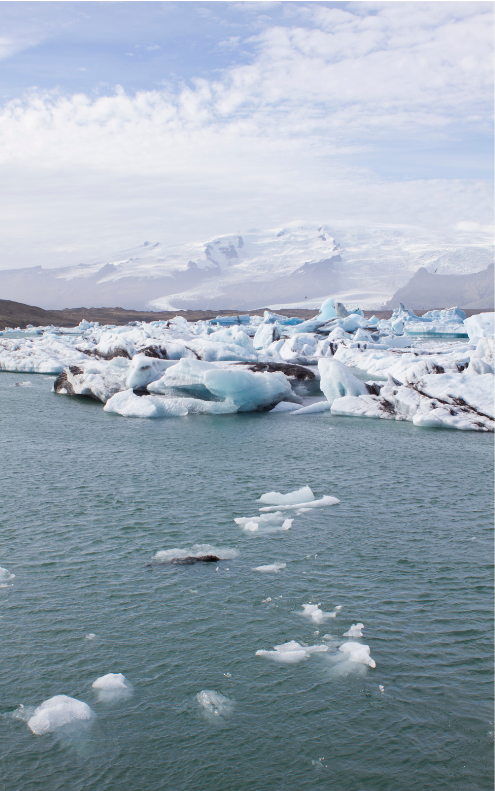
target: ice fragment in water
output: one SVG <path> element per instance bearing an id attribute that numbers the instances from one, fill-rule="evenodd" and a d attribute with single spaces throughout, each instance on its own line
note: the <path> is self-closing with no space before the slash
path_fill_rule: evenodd
<path id="1" fill-rule="evenodd" d="M 257 571 L 271 573 L 277 573 L 281 570 L 286 568 L 286 563 L 274 563 L 274 564 L 258 566 L 253 569 Z"/>
<path id="2" fill-rule="evenodd" d="M 293 519 L 287 519 L 278 511 L 274 513 L 259 515 L 251 517 L 244 517 L 236 518 L 233 520 L 247 532 L 256 532 L 265 533 L 277 531 L 284 531 L 290 529 Z"/>
<path id="3" fill-rule="evenodd" d="M 375 668 L 377 663 L 370 657 L 370 650 L 369 646 L 359 643 L 350 641 L 339 646 L 339 651 L 345 654 L 350 662 L 360 663 Z"/>
<path id="4" fill-rule="evenodd" d="M 298 490 L 284 494 L 272 491 L 262 495 L 257 502 L 261 502 L 268 505 L 291 505 L 314 500 L 314 494 L 309 486 L 304 486 Z"/>
<path id="5" fill-rule="evenodd" d="M 322 645 L 308 646 L 304 646 L 296 641 L 290 641 L 290 642 L 275 646 L 273 650 L 260 650 L 256 651 L 256 656 L 260 656 L 264 658 L 284 664 L 296 664 L 308 659 L 312 653 L 328 651 L 328 646 Z"/>
<path id="6" fill-rule="evenodd" d="M 13 574 L 6 569 L 0 566 L 0 587 L 6 587 L 11 584 L 13 579 L 15 578 L 15 574 Z"/>
<path id="7" fill-rule="evenodd" d="M 166 563 L 178 558 L 197 557 L 201 557 L 209 555 L 213 555 L 222 560 L 233 559 L 239 555 L 238 550 L 227 547 L 217 547 L 207 544 L 196 544 L 189 548 L 175 548 L 167 550 L 160 550 L 154 555 L 153 559 L 159 562 Z"/>
<path id="8" fill-rule="evenodd" d="M 111 702 L 129 697 L 133 693 L 133 688 L 122 673 L 109 673 L 93 681 L 92 687 L 98 691 L 99 700 L 105 702 Z"/>
<path id="9" fill-rule="evenodd" d="M 383 685 L 379 685 L 379 689 L 381 693 L 382 692 L 383 694 L 384 690 L 384 686 Z"/>
<path id="10" fill-rule="evenodd" d="M 202 708 L 207 716 L 220 719 L 228 717 L 232 712 L 234 707 L 234 703 L 222 694 L 212 690 L 202 690 L 196 695 L 196 699 Z"/>
<path id="11" fill-rule="evenodd" d="M 93 712 L 87 704 L 74 698 L 69 697 L 65 695 L 57 695 L 45 701 L 35 709 L 34 713 L 27 722 L 28 726 L 33 733 L 39 735 L 53 731 L 63 726 L 79 721 L 87 721 L 91 719 Z"/>
<path id="12" fill-rule="evenodd" d="M 91 640 L 95 639 L 96 635 L 97 634 L 91 633 L 87 633 L 89 634 L 85 635 L 85 639 L 90 640 Z"/>
<path id="13" fill-rule="evenodd" d="M 302 606 L 303 610 L 301 614 L 306 617 L 310 618 L 313 622 L 319 624 L 323 622 L 328 619 L 335 618 L 337 614 L 337 609 L 332 612 L 326 612 L 322 611 L 318 605 L 310 604 L 303 604 Z"/>
<path id="14" fill-rule="evenodd" d="M 318 500 L 314 500 L 307 502 L 302 502 L 288 505 L 268 506 L 260 508 L 260 512 L 270 512 L 278 509 L 279 511 L 305 508 L 307 509 L 327 506 L 337 504 L 340 502 L 337 498 L 330 496 L 324 496 Z"/>
<path id="15" fill-rule="evenodd" d="M 349 637 L 362 637 L 362 629 L 364 628 L 364 624 L 360 623 L 356 624 L 352 624 L 349 630 L 345 633 L 344 632 L 344 636 Z"/>

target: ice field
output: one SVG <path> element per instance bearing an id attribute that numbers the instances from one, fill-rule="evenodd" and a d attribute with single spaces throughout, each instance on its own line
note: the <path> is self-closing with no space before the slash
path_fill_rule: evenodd
<path id="1" fill-rule="evenodd" d="M 0 336 L 0 369 L 9 372 L 59 374 L 53 388 L 61 395 L 88 396 L 103 403 L 105 412 L 125 417 L 146 418 L 182 417 L 188 414 L 221 415 L 274 409 L 294 417 L 325 412 L 338 415 L 411 421 L 417 427 L 494 431 L 494 313 L 482 313 L 466 319 L 458 308 L 427 312 L 422 318 L 401 306 L 389 320 L 367 319 L 359 312 L 349 314 L 342 304 L 328 298 L 315 318 L 305 321 L 265 311 L 263 316 L 236 316 L 189 324 L 184 318 L 120 326 L 101 326 L 84 321 L 71 331 L 53 327 L 6 330 Z"/>

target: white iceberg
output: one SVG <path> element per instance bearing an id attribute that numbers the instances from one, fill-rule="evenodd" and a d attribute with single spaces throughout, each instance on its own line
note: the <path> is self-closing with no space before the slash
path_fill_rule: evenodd
<path id="1" fill-rule="evenodd" d="M 96 679 L 92 684 L 92 688 L 96 689 L 99 694 L 99 700 L 105 702 L 111 702 L 124 699 L 130 697 L 133 691 L 133 686 L 128 681 L 122 673 L 109 673 Z"/>
<path id="2" fill-rule="evenodd" d="M 319 499 L 287 505 L 272 506 L 268 506 L 260 508 L 260 512 L 270 512 L 278 510 L 280 511 L 298 509 L 304 509 L 308 510 L 312 508 L 316 508 L 323 507 L 340 503 L 340 500 L 332 496 L 326 495 Z"/>
<path id="3" fill-rule="evenodd" d="M 202 690 L 196 695 L 196 699 L 205 714 L 209 717 L 221 719 L 226 719 L 231 715 L 234 709 L 234 702 L 225 696 L 213 690 Z"/>
<path id="4" fill-rule="evenodd" d="M 364 624 L 360 623 L 352 624 L 349 630 L 343 634 L 344 636 L 351 637 L 355 638 L 362 637 L 362 629 L 364 628 Z"/>
<path id="5" fill-rule="evenodd" d="M 253 568 L 253 570 L 266 573 L 277 573 L 281 570 L 286 569 L 286 563 L 275 563 L 273 564 L 264 565 Z"/>
<path id="6" fill-rule="evenodd" d="M 320 387 L 329 403 L 332 404 L 334 400 L 347 395 L 357 396 L 369 393 L 364 382 L 359 380 L 340 362 L 333 358 L 325 358 L 319 360 L 318 365 L 320 376 Z"/>
<path id="7" fill-rule="evenodd" d="M 239 517 L 234 519 L 235 523 L 242 527 L 246 532 L 257 533 L 266 533 L 289 530 L 294 519 L 288 519 L 279 511 L 275 510 L 275 513 L 265 514 L 261 514 L 251 517 Z"/>
<path id="8" fill-rule="evenodd" d="M 367 665 L 372 668 L 376 668 L 376 662 L 370 657 L 370 646 L 363 644 L 350 641 L 339 646 L 339 651 L 345 654 L 347 659 L 351 662 Z"/>
<path id="9" fill-rule="evenodd" d="M 309 604 L 302 604 L 302 615 L 310 619 L 313 623 L 320 624 L 327 620 L 335 618 L 339 610 L 339 608 L 331 612 L 325 612 L 320 609 L 319 605 Z"/>
<path id="10" fill-rule="evenodd" d="M 314 500 L 314 494 L 309 486 L 304 486 L 304 487 L 286 494 L 282 494 L 274 491 L 263 494 L 257 502 L 261 502 L 270 505 L 290 505 Z"/>
<path id="11" fill-rule="evenodd" d="M 57 695 L 45 701 L 35 709 L 34 713 L 28 720 L 27 725 L 34 734 L 41 735 L 55 730 L 61 727 L 80 721 L 87 721 L 91 720 L 93 713 L 89 706 L 85 703 L 74 698 L 63 695 Z"/>
<path id="12" fill-rule="evenodd" d="M 255 655 L 283 664 L 297 664 L 308 659 L 313 653 L 326 652 L 330 649 L 325 645 L 304 646 L 296 641 L 291 641 L 283 644 L 274 646 L 274 650 L 257 650 Z"/>
<path id="13" fill-rule="evenodd" d="M 0 588 L 7 587 L 11 584 L 15 577 L 15 575 L 5 568 L 0 566 Z"/>

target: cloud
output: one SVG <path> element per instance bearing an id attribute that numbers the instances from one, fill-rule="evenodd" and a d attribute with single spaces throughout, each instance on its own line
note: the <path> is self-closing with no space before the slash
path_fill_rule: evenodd
<path id="1" fill-rule="evenodd" d="M 179 87 L 130 94 L 118 85 L 109 96 L 36 91 L 7 103 L 0 111 L 0 164 L 9 251 L 2 266 L 15 262 L 21 236 L 30 251 L 69 247 L 84 255 L 101 244 L 131 245 L 143 235 L 172 241 L 307 218 L 418 224 L 445 231 L 459 223 L 489 223 L 492 191 L 485 183 L 471 179 L 404 179 L 399 163 L 395 178 L 374 171 L 377 150 L 386 157 L 387 146 L 401 144 L 407 161 L 410 144 L 437 146 L 439 159 L 446 140 L 454 143 L 460 134 L 489 136 L 492 98 L 491 6 L 485 3 L 391 3 L 352 3 L 343 9 L 310 3 L 294 25 L 267 25 L 249 41 L 255 52 L 249 63 L 223 70 L 215 79 L 198 78 Z"/>

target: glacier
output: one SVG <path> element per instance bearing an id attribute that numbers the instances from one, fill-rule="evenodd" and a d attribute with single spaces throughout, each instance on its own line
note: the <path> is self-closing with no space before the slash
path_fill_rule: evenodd
<path id="1" fill-rule="evenodd" d="M 407 421 L 420 428 L 444 428 L 481 431 L 494 431 L 493 383 L 494 379 L 494 313 L 481 313 L 467 318 L 460 308 L 430 311 L 420 317 L 401 304 L 388 319 L 366 318 L 358 308 L 351 312 L 333 297 L 325 300 L 315 318 L 306 321 L 266 311 L 262 315 L 225 317 L 189 323 L 182 315 L 166 321 L 134 322 L 120 327 L 83 321 L 75 328 L 33 327 L 0 332 L 0 371 L 54 375 L 54 393 L 69 396 L 86 396 L 101 402 L 106 413 L 129 418 L 178 418 L 190 414 L 219 416 L 247 412 L 271 412 L 278 417 L 345 416 Z M 313 508 L 329 503 L 309 495 L 297 497 L 299 507 Z M 266 510 L 283 511 L 294 507 L 286 501 L 271 502 Z"/>

